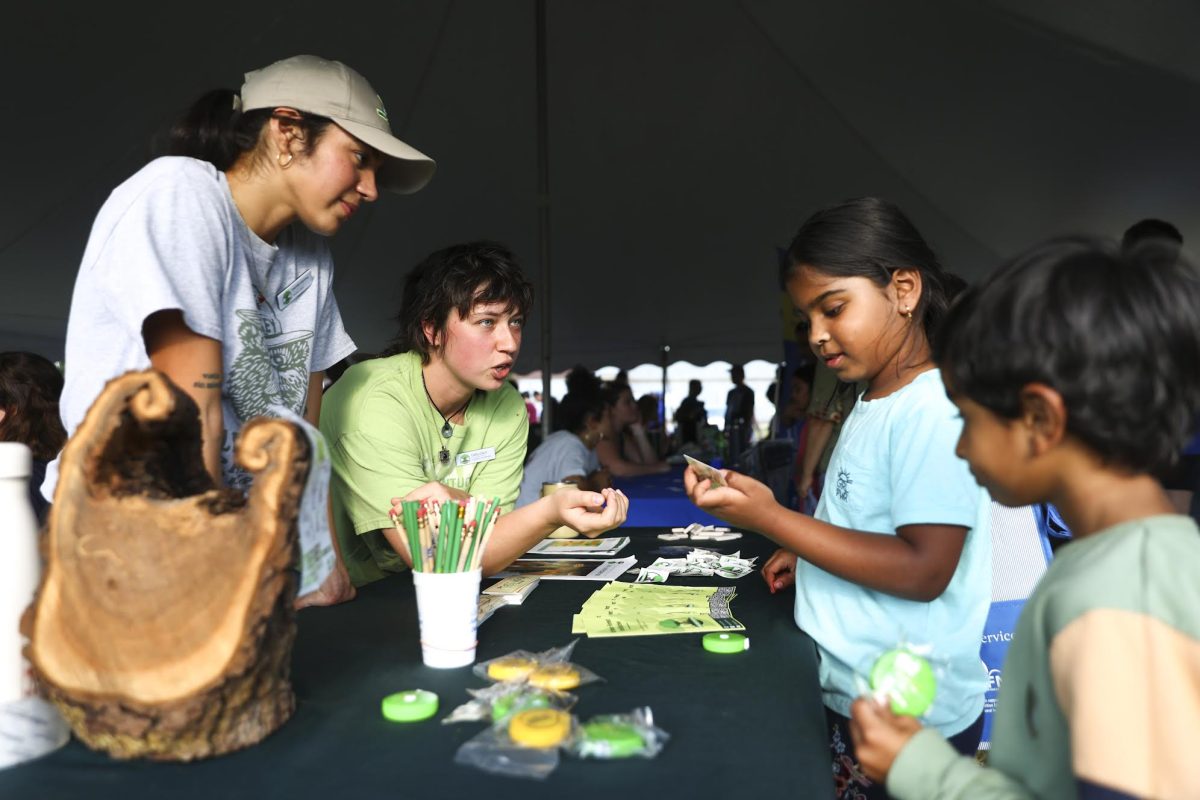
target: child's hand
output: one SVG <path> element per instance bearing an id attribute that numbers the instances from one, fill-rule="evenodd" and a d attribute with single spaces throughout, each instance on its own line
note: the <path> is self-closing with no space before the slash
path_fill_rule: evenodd
<path id="1" fill-rule="evenodd" d="M 923 726 L 912 717 L 894 715 L 888 706 L 868 697 L 859 697 L 851 706 L 850 730 L 857 758 L 867 776 L 878 783 L 884 783 L 898 753 Z"/>
<path id="2" fill-rule="evenodd" d="M 737 526 L 761 531 L 766 527 L 772 514 L 779 507 L 769 487 L 745 475 L 729 470 L 720 470 L 721 474 L 727 485 L 723 487 L 713 487 L 709 479 L 699 480 L 693 467 L 689 466 L 684 473 L 685 489 L 691 500 L 697 507 L 721 519 Z"/>
<path id="3" fill-rule="evenodd" d="M 762 574 L 772 594 L 794 585 L 795 581 L 795 567 L 797 559 L 796 554 L 781 548 L 777 550 L 767 561 L 762 568 Z"/>

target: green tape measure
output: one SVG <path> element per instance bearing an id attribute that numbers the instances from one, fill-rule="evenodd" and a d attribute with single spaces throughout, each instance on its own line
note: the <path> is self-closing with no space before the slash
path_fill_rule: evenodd
<path id="1" fill-rule="evenodd" d="M 410 690 L 389 695 L 382 700 L 381 707 L 383 717 L 393 722 L 412 722 L 424 720 L 433 716 L 438 711 L 438 696 L 434 693 L 423 690 Z"/>
<path id="2" fill-rule="evenodd" d="M 511 694 L 496 699 L 492 706 L 492 717 L 494 722 L 500 722 L 511 714 L 526 710 L 540 708 L 551 708 L 550 698 L 543 694 L 523 694 L 519 695 Z"/>
<path id="3" fill-rule="evenodd" d="M 715 633 L 707 633 L 702 640 L 703 648 L 710 652 L 723 654 L 740 653 L 749 649 L 749 640 L 747 636 L 736 633 Z"/>
<path id="4" fill-rule="evenodd" d="M 591 722 L 583 725 L 581 731 L 581 748 L 586 755 L 602 758 L 626 758 L 640 753 L 645 748 L 645 741 L 637 728 L 632 725 L 615 722 Z"/>
<path id="5" fill-rule="evenodd" d="M 872 666 L 869 678 L 872 690 L 882 694 L 888 699 L 894 714 L 917 717 L 923 715 L 932 705 L 936 694 L 937 682 L 930 664 L 925 658 L 904 648 L 897 648 L 883 653 Z"/>

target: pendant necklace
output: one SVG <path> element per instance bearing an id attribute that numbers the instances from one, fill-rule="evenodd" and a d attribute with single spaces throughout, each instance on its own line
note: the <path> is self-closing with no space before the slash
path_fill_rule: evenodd
<path id="1" fill-rule="evenodd" d="M 446 443 L 453 435 L 453 429 L 450 418 L 466 411 L 473 397 L 473 392 L 461 408 L 449 415 L 444 415 L 433 400 L 426 383 L 423 370 L 421 374 L 423 387 L 430 403 L 438 414 L 443 420 L 443 425 L 440 430 L 441 435 L 444 441 L 439 452 L 438 460 L 443 465 L 449 464 L 450 456 Z"/>

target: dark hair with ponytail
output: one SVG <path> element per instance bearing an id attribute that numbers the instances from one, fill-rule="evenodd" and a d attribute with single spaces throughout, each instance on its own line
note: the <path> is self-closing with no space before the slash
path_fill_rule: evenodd
<path id="1" fill-rule="evenodd" d="M 921 297 L 913 311 L 913 318 L 921 322 L 927 338 L 932 339 L 949 306 L 948 279 L 936 255 L 911 222 L 896 205 L 876 197 L 864 197 L 848 200 L 815 213 L 802 224 L 790 246 L 782 277 L 785 283 L 801 267 L 808 267 L 822 274 L 837 277 L 866 277 L 881 287 L 888 286 L 896 269 L 913 269 L 920 273 L 922 281 Z"/>
<path id="2" fill-rule="evenodd" d="M 308 156 L 333 120 L 299 111 L 298 118 L 276 115 L 273 109 L 257 109 L 241 113 L 235 105 L 238 94 L 230 89 L 216 89 L 204 94 L 170 127 L 163 142 L 155 150 L 157 155 L 186 156 L 210 162 L 219 170 L 225 171 L 231 168 L 242 154 L 254 151 L 258 146 L 262 131 L 273 116 L 294 125 L 303 144 L 301 154 Z"/>

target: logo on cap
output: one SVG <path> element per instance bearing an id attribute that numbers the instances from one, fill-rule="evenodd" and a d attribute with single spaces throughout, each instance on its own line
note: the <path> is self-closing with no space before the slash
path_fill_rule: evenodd
<path id="1" fill-rule="evenodd" d="M 376 112 L 380 118 L 382 118 L 386 123 L 388 120 L 388 116 L 381 97 L 377 95 L 377 105 Z"/>

